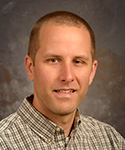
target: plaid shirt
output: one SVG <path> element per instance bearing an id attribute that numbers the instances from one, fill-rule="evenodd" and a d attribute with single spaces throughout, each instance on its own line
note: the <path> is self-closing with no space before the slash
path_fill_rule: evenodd
<path id="1" fill-rule="evenodd" d="M 67 140 L 64 130 L 59 126 L 55 124 L 46 118 L 41 114 L 31 105 L 32 101 L 32 99 L 30 96 L 30 101 L 28 98 L 24 100 L 22 104 L 19 108 L 17 112 L 11 115 L 0 122 L 0 150 L 125 150 L 125 141 L 117 131 L 113 128 L 111 126 L 96 120 L 90 117 L 86 117 L 76 115 L 75 120 L 74 128 L 71 133 L 69 138 L 67 142 Z"/>

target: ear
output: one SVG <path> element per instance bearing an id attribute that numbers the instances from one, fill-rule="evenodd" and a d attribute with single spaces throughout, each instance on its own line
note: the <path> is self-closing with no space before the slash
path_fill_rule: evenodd
<path id="1" fill-rule="evenodd" d="M 34 69 L 33 62 L 30 56 L 28 55 L 26 55 L 25 58 L 25 66 L 27 74 L 30 80 L 33 81 L 34 79 Z"/>
<path id="2" fill-rule="evenodd" d="M 89 80 L 89 84 L 90 86 L 95 76 L 96 71 L 98 64 L 97 60 L 94 60 L 92 66 L 92 68 Z"/>

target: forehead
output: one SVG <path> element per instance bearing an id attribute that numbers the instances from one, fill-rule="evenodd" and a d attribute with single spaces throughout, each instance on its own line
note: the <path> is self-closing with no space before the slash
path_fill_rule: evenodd
<path id="1" fill-rule="evenodd" d="M 55 53 L 60 55 L 65 54 L 66 56 L 66 54 L 71 56 L 72 54 L 76 55 L 76 53 L 82 54 L 85 53 L 89 53 L 90 55 L 91 44 L 90 35 L 87 29 L 84 27 L 69 26 L 65 25 L 58 25 L 50 23 L 46 24 L 45 24 L 41 27 L 39 37 L 40 47 L 40 51 L 41 49 L 42 54 L 47 53 Z"/>
<path id="2" fill-rule="evenodd" d="M 44 40 L 49 42 L 50 39 L 57 40 L 66 40 L 68 41 L 73 40 L 74 42 L 80 40 L 78 41 L 82 40 L 85 40 L 85 38 L 88 40 L 90 40 L 90 36 L 89 32 L 85 26 L 78 26 L 80 27 L 74 26 L 70 26 L 65 24 L 59 25 L 61 24 L 56 24 L 52 23 L 48 22 L 50 23 L 44 23 L 41 28 L 39 34 L 39 38 L 40 42 L 44 41 Z"/>

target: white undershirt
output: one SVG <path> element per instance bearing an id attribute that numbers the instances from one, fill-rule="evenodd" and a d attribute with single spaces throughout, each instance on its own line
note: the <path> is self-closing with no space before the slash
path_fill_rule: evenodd
<path id="1" fill-rule="evenodd" d="M 66 137 L 66 144 L 68 142 L 69 138 L 70 137 Z"/>

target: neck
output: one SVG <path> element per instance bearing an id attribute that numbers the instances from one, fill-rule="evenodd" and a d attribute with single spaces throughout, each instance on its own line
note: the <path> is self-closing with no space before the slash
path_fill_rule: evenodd
<path id="1" fill-rule="evenodd" d="M 65 115 L 61 115 L 53 113 L 49 111 L 39 108 L 40 105 L 36 105 L 33 100 L 33 103 L 32 103 L 35 108 L 48 119 L 58 125 L 62 127 L 64 130 L 67 137 L 69 136 L 72 126 L 74 121 L 76 110 L 71 113 Z"/>
<path id="2" fill-rule="evenodd" d="M 51 114 L 49 112 L 49 115 L 47 115 L 42 112 L 41 113 L 51 121 L 63 128 L 67 137 L 71 134 L 70 133 L 74 120 L 75 116 L 75 112 L 77 111 L 75 111 L 72 113 L 67 115 L 61 116 L 63 115 Z"/>
<path id="3" fill-rule="evenodd" d="M 50 120 L 52 121 L 63 128 L 67 137 L 71 134 L 70 133 L 74 120 L 75 116 L 75 112 L 77 111 L 72 112 L 74 113 L 64 116 L 58 116 L 56 114 L 56 117 L 53 117 L 57 119 Z"/>

